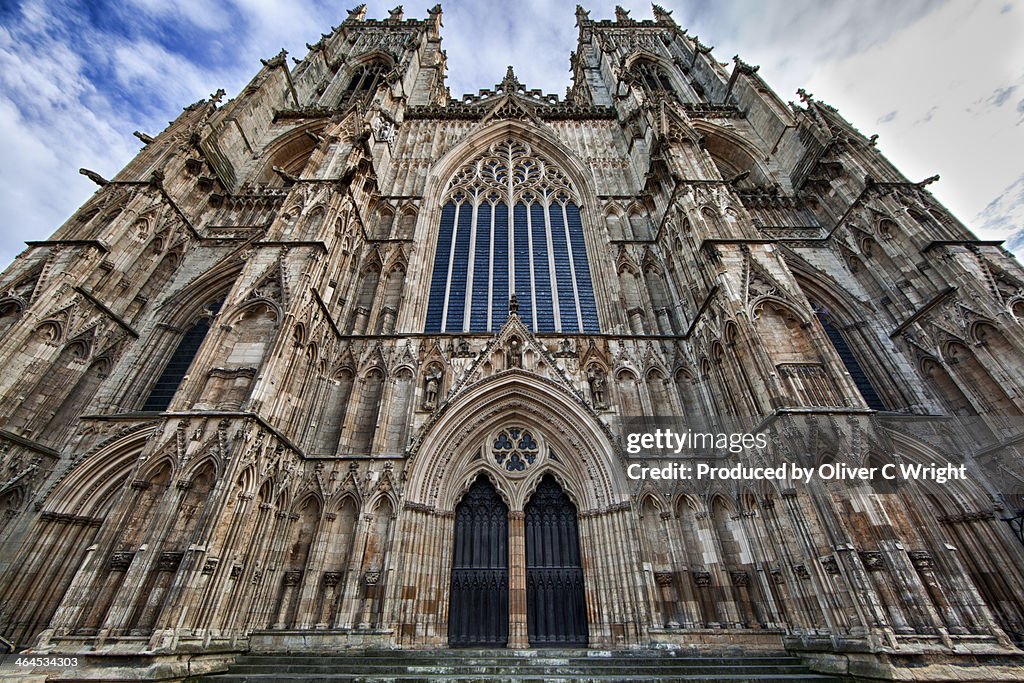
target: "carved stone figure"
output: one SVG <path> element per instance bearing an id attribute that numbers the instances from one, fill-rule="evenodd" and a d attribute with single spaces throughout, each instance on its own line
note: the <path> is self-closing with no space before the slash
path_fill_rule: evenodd
<path id="1" fill-rule="evenodd" d="M 86 654 L 95 669 L 137 661 L 171 681 L 202 674 L 189 668 L 270 645 L 298 652 L 536 646 L 640 652 L 651 646 L 733 658 L 738 650 L 790 647 L 827 671 L 855 670 L 873 681 L 897 674 L 1020 680 L 1024 610 L 1020 483 L 1024 470 L 1024 268 L 997 243 L 979 239 L 929 193 L 929 180 L 905 179 L 873 143 L 830 106 L 804 92 L 788 107 L 753 64 L 715 54 L 657 5 L 642 19 L 619 7 L 598 18 L 579 8 L 569 87 L 549 94 L 532 88 L 510 67 L 468 94 L 452 92 L 442 8 L 407 19 L 401 7 L 373 17 L 359 4 L 338 27 L 323 26 L 295 67 L 279 52 L 230 100 L 221 90 L 185 109 L 110 180 L 84 168 L 97 191 L 47 239 L 31 240 L 0 277 L 0 636 L 49 656 Z M 824 462 L 964 465 L 967 477 L 944 483 L 901 479 L 884 491 L 872 482 L 821 478 L 633 479 L 636 464 L 653 472 L 700 451 L 722 467 L 760 468 Z M 618 428 L 679 411 L 675 432 L 767 436 L 769 447 L 731 450 L 694 441 L 662 461 Z M 472 28 L 481 52 L 507 12 L 531 12 L 526 2 Z M 32 56 L 34 46 L 13 33 L 4 53 Z M 9 167 L 32 175 L 31 159 L 10 158 Z"/>
<path id="2" fill-rule="evenodd" d="M 588 368 L 587 377 L 590 388 L 592 401 L 595 407 L 602 409 L 607 407 L 606 396 L 606 380 L 604 370 L 596 365 L 592 365 Z"/>
<path id="3" fill-rule="evenodd" d="M 520 340 L 516 337 L 512 337 L 508 343 L 508 348 L 506 352 L 506 356 L 507 366 L 510 368 L 522 368 L 522 352 Z"/>
<path id="4" fill-rule="evenodd" d="M 436 408 L 438 404 L 438 399 L 443 373 L 441 366 L 437 364 L 433 364 L 428 371 L 424 379 L 424 393 L 423 408 L 427 410 L 432 410 Z"/>

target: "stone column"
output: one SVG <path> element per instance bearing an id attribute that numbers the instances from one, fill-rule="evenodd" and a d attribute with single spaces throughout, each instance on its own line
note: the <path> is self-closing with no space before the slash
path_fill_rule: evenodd
<path id="1" fill-rule="evenodd" d="M 524 511 L 510 511 L 509 516 L 509 636 L 508 647 L 512 649 L 524 649 L 529 647 L 527 624 L 526 583 L 525 515 Z"/>

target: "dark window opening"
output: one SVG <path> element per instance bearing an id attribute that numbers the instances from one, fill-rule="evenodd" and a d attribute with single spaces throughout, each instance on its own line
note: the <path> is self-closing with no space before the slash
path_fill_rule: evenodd
<path id="1" fill-rule="evenodd" d="M 658 65 L 650 62 L 643 61 L 638 63 L 634 68 L 635 72 L 648 91 L 662 91 L 675 92 L 664 69 Z"/>
<path id="2" fill-rule="evenodd" d="M 189 369 L 201 345 L 209 332 L 211 319 L 203 317 L 184 333 L 163 371 L 143 405 L 142 410 L 147 411 L 161 412 L 166 410 Z M 217 302 L 211 308 L 214 315 L 219 311 L 222 302 Z"/>
<path id="3" fill-rule="evenodd" d="M 841 332 L 836 328 L 827 311 L 816 306 L 817 316 L 832 344 L 868 406 L 872 409 L 882 411 L 889 410 L 883 402 Z"/>
<path id="4" fill-rule="evenodd" d="M 343 101 L 349 101 L 355 97 L 361 97 L 368 93 L 373 93 L 380 84 L 384 76 L 388 70 L 387 65 L 383 62 L 378 61 L 362 67 L 356 70 L 352 77 L 344 94 Z"/>

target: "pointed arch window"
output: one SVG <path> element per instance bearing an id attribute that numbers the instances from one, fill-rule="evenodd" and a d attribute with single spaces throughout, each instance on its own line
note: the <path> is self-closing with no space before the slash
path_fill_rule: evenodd
<path id="1" fill-rule="evenodd" d="M 219 300 L 210 307 L 210 315 L 197 320 L 182 336 L 163 371 L 143 405 L 142 410 L 158 412 L 166 410 L 189 369 L 198 351 L 209 331 L 211 321 L 221 307 L 223 300 Z"/>
<path id="2" fill-rule="evenodd" d="M 663 91 L 674 92 L 666 70 L 658 64 L 649 60 L 644 59 L 639 61 L 634 65 L 633 70 L 639 80 L 648 91 Z"/>
<path id="3" fill-rule="evenodd" d="M 825 308 L 817 305 L 813 305 L 816 314 L 825 332 L 869 408 L 875 410 L 884 411 L 889 410 L 880 397 L 867 374 L 863 369 L 853 351 Z"/>
<path id="4" fill-rule="evenodd" d="M 530 329 L 539 332 L 599 332 L 599 325 L 577 193 L 564 173 L 526 143 L 508 137 L 492 145 L 485 153 L 461 167 L 449 183 L 442 208 L 431 281 L 425 330 L 429 332 L 485 332 L 500 329 L 507 318 L 509 297 L 514 293 L 519 303 L 519 316 Z"/>
<path id="5" fill-rule="evenodd" d="M 343 96 L 343 102 L 349 101 L 354 97 L 361 97 L 368 93 L 373 93 L 382 81 L 384 76 L 389 70 L 388 65 L 382 60 L 377 60 L 356 69 L 351 78 Z"/>

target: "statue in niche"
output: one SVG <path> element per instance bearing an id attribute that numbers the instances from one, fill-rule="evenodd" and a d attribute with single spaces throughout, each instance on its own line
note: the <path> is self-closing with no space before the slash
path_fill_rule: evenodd
<path id="1" fill-rule="evenodd" d="M 558 349 L 554 355 L 557 357 L 572 357 L 576 355 L 576 352 L 572 340 L 566 337 L 560 341 Z"/>
<path id="2" fill-rule="evenodd" d="M 509 347 L 506 353 L 507 367 L 510 368 L 522 368 L 522 356 L 521 343 L 519 339 L 513 336 L 509 342 Z"/>
<path id="3" fill-rule="evenodd" d="M 508 308 L 510 316 L 514 315 L 518 316 L 518 312 L 519 306 L 517 294 L 513 293 L 510 298 Z"/>
<path id="4" fill-rule="evenodd" d="M 443 374 L 441 367 L 435 363 L 430 366 L 425 377 L 423 408 L 427 410 L 433 410 L 437 407 L 441 381 Z"/>
<path id="5" fill-rule="evenodd" d="M 598 365 L 591 365 L 588 370 L 587 377 L 591 392 L 592 400 L 595 408 L 606 408 L 606 385 L 607 383 L 604 372 Z"/>

